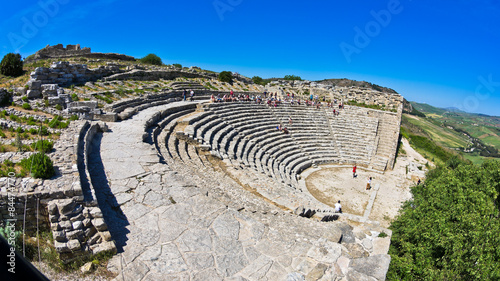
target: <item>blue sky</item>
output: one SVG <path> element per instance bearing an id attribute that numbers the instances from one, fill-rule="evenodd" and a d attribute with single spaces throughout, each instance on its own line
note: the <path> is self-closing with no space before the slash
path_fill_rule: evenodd
<path id="1" fill-rule="evenodd" d="M 367 81 L 393 88 L 409 100 L 428 103 L 440 107 L 457 107 L 465 111 L 499 115 L 500 95 L 500 0 L 450 0 L 434 1 L 426 0 L 342 1 L 333 0 L 311 1 L 212 0 L 204 1 L 154 1 L 104 0 L 98 1 L 50 0 L 34 1 L 26 0 L 21 3 L 12 1 L 2 2 L 2 19 L 0 23 L 0 56 L 17 50 L 25 57 L 50 44 L 80 44 L 90 48 L 95 52 L 114 52 L 139 57 L 152 53 L 159 55 L 165 63 L 180 63 L 184 66 L 194 65 L 217 71 L 230 70 L 247 76 L 276 77 L 293 74 L 309 80 L 318 80 L 328 78 L 347 78 Z"/>

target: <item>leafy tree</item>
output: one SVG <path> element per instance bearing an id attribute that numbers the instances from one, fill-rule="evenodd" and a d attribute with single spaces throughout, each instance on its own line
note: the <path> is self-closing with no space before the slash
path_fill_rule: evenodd
<path id="1" fill-rule="evenodd" d="M 231 72 L 229 71 L 221 71 L 218 76 L 218 80 L 223 82 L 232 83 L 232 81 L 233 77 Z"/>
<path id="2" fill-rule="evenodd" d="M 5 55 L 0 63 L 0 74 L 14 77 L 21 76 L 23 73 L 23 62 L 20 54 L 8 53 L 9 54 Z"/>
<path id="3" fill-rule="evenodd" d="M 161 58 L 154 54 L 148 54 L 148 55 L 140 59 L 141 64 L 142 63 L 155 65 L 159 65 L 159 66 L 163 65 Z"/>
<path id="4" fill-rule="evenodd" d="M 254 76 L 253 75 L 252 80 L 255 84 L 259 84 L 262 85 L 264 81 L 263 78 L 262 78 L 258 76 Z"/>
<path id="5" fill-rule="evenodd" d="M 285 75 L 284 80 L 302 80 L 300 76 L 290 75 Z"/>
<path id="6" fill-rule="evenodd" d="M 36 153 L 32 155 L 28 158 L 21 160 L 20 164 L 23 170 L 27 173 L 31 172 L 32 177 L 37 178 L 42 178 L 47 179 L 53 176 L 54 174 L 53 162 L 48 156 L 41 152 Z"/>
<path id="7" fill-rule="evenodd" d="M 393 233 L 389 252 L 392 258 L 387 280 L 500 280 L 500 224 L 499 217 L 500 161 L 487 161 L 480 166 L 466 163 L 458 163 L 456 158 L 448 162 L 446 166 L 441 166 L 429 172 L 424 185 L 412 187 L 413 199 L 405 203 L 398 218 L 391 225 Z"/>
<path id="8" fill-rule="evenodd" d="M 176 68 L 178 68 L 182 69 L 182 65 L 177 63 L 173 63 L 175 64 L 171 64 Z"/>

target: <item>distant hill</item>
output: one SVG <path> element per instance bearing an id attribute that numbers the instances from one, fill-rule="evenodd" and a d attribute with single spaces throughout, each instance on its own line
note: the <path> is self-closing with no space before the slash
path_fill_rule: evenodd
<path id="1" fill-rule="evenodd" d="M 398 94 L 397 93 L 396 91 L 390 88 L 384 87 L 379 85 L 364 81 L 358 81 L 345 78 L 340 78 L 342 79 L 327 79 L 316 81 L 316 82 L 324 84 L 333 85 L 339 87 L 345 87 L 354 86 L 362 88 L 368 88 L 376 90 L 381 92 L 394 93 Z"/>
<path id="2" fill-rule="evenodd" d="M 412 114 L 408 116 L 405 120 L 420 128 L 423 132 L 444 147 L 462 151 L 467 158 L 476 162 L 481 162 L 486 157 L 500 157 L 500 121 L 500 117 L 481 114 L 477 114 L 467 113 L 456 108 L 438 108 L 425 103 L 409 102 L 415 111 L 423 113 L 423 115 Z"/>
<path id="3" fill-rule="evenodd" d="M 419 103 L 411 101 L 411 105 L 417 110 L 426 114 L 432 114 L 443 115 L 448 110 L 440 108 L 432 106 L 428 104 L 423 103 Z"/>
<path id="4" fill-rule="evenodd" d="M 455 112 L 466 113 L 466 112 L 459 109 L 455 107 L 448 107 L 443 109 L 450 112 Z"/>

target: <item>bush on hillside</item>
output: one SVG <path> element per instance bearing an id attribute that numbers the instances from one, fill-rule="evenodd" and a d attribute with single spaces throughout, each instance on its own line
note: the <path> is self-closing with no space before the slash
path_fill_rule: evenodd
<path id="1" fill-rule="evenodd" d="M 154 54 L 148 54 L 148 55 L 140 59 L 141 64 L 142 63 L 154 65 L 159 65 L 159 66 L 163 65 L 161 58 Z"/>
<path id="2" fill-rule="evenodd" d="M 232 81 L 233 77 L 231 72 L 229 71 L 221 71 L 218 76 L 218 80 L 223 82 L 232 83 Z"/>
<path id="3" fill-rule="evenodd" d="M 47 179 L 51 178 L 54 174 L 54 169 L 52 160 L 48 156 L 41 152 L 33 154 L 28 158 L 21 160 L 20 165 L 25 173 L 28 174 L 31 172 L 31 176 L 34 178 L 40 178 Z"/>
<path id="4" fill-rule="evenodd" d="M 182 65 L 177 63 L 173 63 L 175 64 L 171 64 L 176 68 L 182 69 Z"/>
<path id="5" fill-rule="evenodd" d="M 31 144 L 31 148 L 35 151 L 46 153 L 50 152 L 53 148 L 53 142 L 52 142 L 48 140 L 40 140 Z"/>
<path id="6" fill-rule="evenodd" d="M 391 263 L 387 276 L 387 280 L 500 280 L 500 233 L 499 209 L 498 204 L 500 189 L 500 161 L 488 161 L 480 165 L 461 163 L 454 159 L 448 162 L 446 166 L 441 166 L 428 173 L 425 183 L 412 188 L 413 199 L 404 204 L 399 216 L 392 224 L 390 228 L 393 232 L 389 253 L 391 257 Z"/>
<path id="7" fill-rule="evenodd" d="M 258 76 L 254 76 L 253 75 L 252 80 L 255 84 L 263 85 L 264 79 Z"/>
<path id="8" fill-rule="evenodd" d="M 292 75 L 285 75 L 284 80 L 302 80 L 300 76 Z"/>
<path id="9" fill-rule="evenodd" d="M 0 74 L 7 76 L 17 77 L 22 75 L 23 73 L 23 62 L 20 54 L 8 53 L 10 54 L 5 55 L 0 63 Z"/>

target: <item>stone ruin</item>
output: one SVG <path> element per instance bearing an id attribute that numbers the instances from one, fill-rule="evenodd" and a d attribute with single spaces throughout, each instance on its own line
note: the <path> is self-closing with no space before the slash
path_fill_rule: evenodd
<path id="1" fill-rule="evenodd" d="M 44 48 L 36 52 L 34 56 L 35 59 L 41 59 L 56 58 L 69 57 L 80 56 L 91 53 L 91 49 L 87 47 L 81 48 L 80 44 L 74 45 L 70 45 L 68 44 L 65 48 L 62 44 L 58 44 L 53 46 L 48 45 Z"/>
<path id="2" fill-rule="evenodd" d="M 0 178 L 0 222 L 16 219 L 15 230 L 25 230 L 28 235 L 35 236 L 37 231 L 50 230 L 54 238 L 54 245 L 63 263 L 68 263 L 74 260 L 104 252 L 116 253 L 116 246 L 107 227 L 97 200 L 89 199 L 87 194 L 91 192 L 83 174 L 79 174 L 79 167 L 85 164 L 87 158 L 89 146 L 84 144 L 86 137 L 91 138 L 98 130 L 107 129 L 104 125 L 75 122 L 79 125 L 68 128 L 55 146 L 56 152 L 49 154 L 56 166 L 56 176 L 49 180 L 25 178 Z M 10 160 L 16 162 L 20 160 L 11 157 Z"/>
<path id="3" fill-rule="evenodd" d="M 111 53 L 92 53 L 90 48 L 86 47 L 82 48 L 81 49 L 80 44 L 74 45 L 70 45 L 68 44 L 65 48 L 62 44 L 58 44 L 53 46 L 48 45 L 44 48 L 38 51 L 34 54 L 33 58 L 28 58 L 27 61 L 34 61 L 44 59 L 56 59 L 76 57 L 82 57 L 96 59 L 118 60 L 129 61 L 135 61 L 135 58 L 127 55 Z"/>
<path id="4" fill-rule="evenodd" d="M 391 232 L 367 217 L 334 213 L 333 208 L 320 202 L 306 190 L 304 179 L 307 170 L 322 165 L 348 166 L 354 164 L 374 172 L 382 173 L 394 166 L 402 109 L 402 97 L 352 89 L 339 89 L 307 81 L 269 85 L 268 91 L 282 90 L 281 95 L 291 91 L 324 92 L 342 100 L 352 99 L 386 106 L 394 112 L 347 106 L 341 116 L 335 116 L 329 111 L 285 104 L 276 108 L 246 103 L 211 104 L 207 102 L 212 91 L 202 92 L 195 102 L 180 102 L 181 91 L 177 89 L 114 102 L 105 108 L 110 117 L 108 123 L 83 121 L 74 122 L 61 136 L 51 156 L 57 168 L 57 176 L 49 180 L 15 179 L 17 190 L 9 194 L 3 187 L 0 194 L 3 203 L 14 194 L 18 220 L 25 211 L 27 233 L 35 232 L 38 226 L 52 231 L 55 247 L 64 262 L 103 252 L 119 253 L 110 260 L 108 269 L 118 275 L 116 280 L 157 280 L 167 278 L 217 280 L 384 280 L 390 261 L 388 253 Z M 27 94 L 30 98 L 47 98 L 49 102 L 63 104 L 70 112 L 92 116 L 97 108 L 96 101 L 72 102 L 61 87 L 102 79 L 107 81 L 132 79 L 151 80 L 183 76 L 206 77 L 210 75 L 174 70 L 137 69 L 123 70 L 111 65 L 89 70 L 85 65 L 57 62 L 46 68 L 38 68 L 32 73 Z M 276 132 L 276 124 L 287 122 L 289 115 L 294 119 L 294 127 L 302 132 L 292 136 Z M 6 205 L 1 205 L 0 220 L 10 219 Z M 358 222 L 354 227 L 346 223 L 346 219 Z M 76 53 L 80 48 L 70 46 Z"/>

